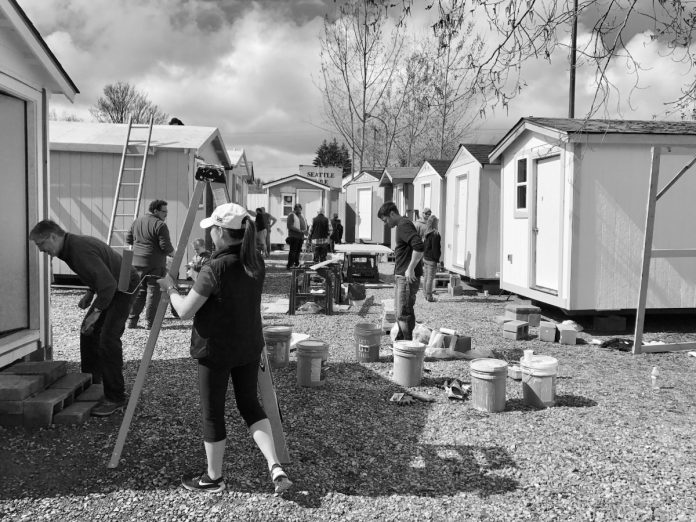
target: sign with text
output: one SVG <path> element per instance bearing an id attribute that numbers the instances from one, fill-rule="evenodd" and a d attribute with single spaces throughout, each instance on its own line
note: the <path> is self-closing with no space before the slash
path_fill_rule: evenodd
<path id="1" fill-rule="evenodd" d="M 299 165 L 299 175 L 317 182 L 327 185 L 332 188 L 337 189 L 341 189 L 342 173 L 342 167 L 318 167 L 310 165 Z"/>

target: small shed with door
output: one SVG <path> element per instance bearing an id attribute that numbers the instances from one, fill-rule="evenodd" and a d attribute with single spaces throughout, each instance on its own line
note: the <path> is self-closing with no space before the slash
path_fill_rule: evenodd
<path id="1" fill-rule="evenodd" d="M 413 180 L 414 203 L 415 209 L 421 213 L 424 208 L 430 208 L 432 212 L 440 220 L 441 234 L 446 218 L 445 194 L 446 190 L 445 175 L 451 163 L 451 160 L 438 160 L 432 159 L 424 161 Z"/>
<path id="2" fill-rule="evenodd" d="M 445 175 L 446 193 L 443 207 L 448 209 L 445 224 L 441 221 L 442 248 L 445 269 L 475 280 L 498 279 L 500 270 L 500 165 L 497 161 L 491 163 L 488 156 L 494 150 L 494 145 L 477 144 L 461 144 Z"/>
<path id="3" fill-rule="evenodd" d="M 52 121 L 49 129 L 51 164 L 51 215 L 65 229 L 74 233 L 90 235 L 103 240 L 107 237 L 121 158 L 127 131 L 127 124 L 72 122 Z M 218 129 L 213 127 L 166 125 L 153 126 L 139 215 L 147 211 L 150 200 L 161 199 L 168 202 L 167 224 L 175 247 L 180 236 L 195 184 L 195 166 L 198 161 L 227 167 L 228 191 L 231 201 L 245 204 L 246 192 L 244 187 L 250 175 L 244 149 L 227 150 Z M 62 261 L 55 259 L 53 263 L 54 276 L 75 276 Z M 191 240 L 203 236 L 202 231 L 194 229 Z M 200 205 L 200 219 L 204 213 L 204 205 Z M 116 244 L 125 244 L 122 239 Z"/>
<path id="4" fill-rule="evenodd" d="M 386 167 L 380 179 L 380 186 L 387 192 L 391 191 L 391 198 L 387 198 L 386 201 L 392 200 L 396 205 L 401 215 L 410 219 L 415 220 L 413 181 L 421 167 Z M 394 227 L 390 234 L 390 245 L 396 245 L 396 230 Z"/>
<path id="5" fill-rule="evenodd" d="M 592 120 L 530 117 L 520 119 L 495 147 L 489 160 L 501 162 L 501 288 L 572 312 L 635 309 L 638 301 L 652 146 L 664 146 L 659 166 L 661 188 L 696 156 L 696 122 L 667 121 Z M 696 227 L 683 225 L 696 222 L 696 207 L 692 204 L 696 189 L 696 168 L 692 167 L 658 203 L 653 244 L 654 249 L 680 249 L 696 247 Z M 696 266 L 691 258 L 656 258 L 651 266 L 647 309 L 696 309 Z"/>
<path id="6" fill-rule="evenodd" d="M 329 185 L 296 174 L 263 184 L 268 196 L 268 212 L 278 220 L 271 230 L 270 241 L 272 245 L 285 245 L 285 240 L 287 236 L 287 217 L 293 210 L 295 204 L 301 204 L 303 209 L 302 214 L 307 219 L 308 227 L 320 208 L 324 209 L 326 216 L 330 218 L 333 212 L 337 212 L 339 190 L 332 189 Z"/>
<path id="7" fill-rule="evenodd" d="M 0 217 L 5 224 L 0 231 L 0 266 L 0 287 L 4 304 L 0 309 L 0 368 L 26 356 L 38 359 L 50 358 L 52 344 L 50 322 L 50 258 L 40 253 L 28 239 L 29 230 L 39 221 L 49 217 L 49 191 L 48 120 L 50 98 L 52 94 L 65 95 L 71 102 L 79 91 L 24 12 L 14 0 L 0 0 L 0 161 L 2 165 L 3 189 L 0 193 Z"/>
<path id="8" fill-rule="evenodd" d="M 383 203 L 391 199 L 391 187 L 380 187 L 381 170 L 363 170 L 345 184 L 344 188 L 346 207 L 346 219 L 344 223 L 344 238 L 346 243 L 360 242 L 390 245 L 390 232 L 376 214 Z"/>

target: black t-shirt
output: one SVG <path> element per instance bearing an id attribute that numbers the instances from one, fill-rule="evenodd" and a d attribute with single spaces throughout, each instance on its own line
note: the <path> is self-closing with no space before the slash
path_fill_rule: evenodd
<path id="1" fill-rule="evenodd" d="M 396 229 L 395 264 L 395 275 L 404 275 L 407 268 L 411 261 L 412 251 L 424 252 L 424 246 L 420 236 L 417 231 L 415 226 L 412 221 L 405 217 L 402 217 L 397 224 Z M 422 276 L 422 264 L 419 262 L 414 272 L 416 277 Z"/>

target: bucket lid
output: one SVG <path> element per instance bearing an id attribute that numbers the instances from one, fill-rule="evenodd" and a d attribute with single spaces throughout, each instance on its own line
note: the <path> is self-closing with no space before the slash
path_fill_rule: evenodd
<path id="1" fill-rule="evenodd" d="M 395 350 L 399 350 L 403 352 L 420 352 L 425 350 L 425 344 L 417 341 L 393 341 L 393 347 Z"/>
<path id="2" fill-rule="evenodd" d="M 555 371 L 558 367 L 558 363 L 557 359 L 549 356 L 543 355 L 534 355 L 528 359 L 524 358 L 520 361 L 520 365 L 524 370 L 524 368 L 536 370 L 551 370 Z"/>
<path id="3" fill-rule="evenodd" d="M 267 326 L 263 328 L 263 333 L 278 334 L 292 334 L 292 326 L 277 325 L 275 326 Z"/>
<path id="4" fill-rule="evenodd" d="M 373 323 L 365 322 L 361 322 L 363 323 L 357 323 L 355 326 L 355 331 L 365 331 L 370 332 L 377 331 L 381 331 L 381 326 Z"/>
<path id="5" fill-rule="evenodd" d="M 328 349 L 328 344 L 320 340 L 314 339 L 305 339 L 307 340 L 298 341 L 296 344 L 298 351 L 323 351 Z"/>
<path id="6" fill-rule="evenodd" d="M 494 373 L 499 372 L 506 369 L 508 365 L 505 361 L 496 359 L 488 358 L 484 358 L 480 359 L 475 359 L 470 363 L 470 367 L 472 371 L 476 371 L 484 373 Z"/>

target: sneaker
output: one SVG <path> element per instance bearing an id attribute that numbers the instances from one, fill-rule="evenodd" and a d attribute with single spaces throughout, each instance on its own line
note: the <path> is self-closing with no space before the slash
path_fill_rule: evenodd
<path id="1" fill-rule="evenodd" d="M 92 409 L 91 414 L 93 416 L 102 417 L 106 417 L 111 415 L 117 411 L 123 409 L 126 405 L 126 400 L 116 402 L 105 399 Z"/>
<path id="2" fill-rule="evenodd" d="M 195 473 L 182 476 L 182 486 L 188 490 L 193 491 L 212 493 L 222 492 L 225 488 L 223 477 L 214 480 L 209 478 L 207 472 L 201 474 Z"/>
<path id="3" fill-rule="evenodd" d="M 129 320 L 127 323 L 127 328 L 130 329 L 137 329 L 138 327 L 138 321 Z"/>
<path id="4" fill-rule="evenodd" d="M 289 479 L 279 464 L 274 464 L 271 469 L 271 476 L 274 486 L 275 491 L 274 492 L 275 496 L 280 496 L 292 486 L 293 484 Z"/>

